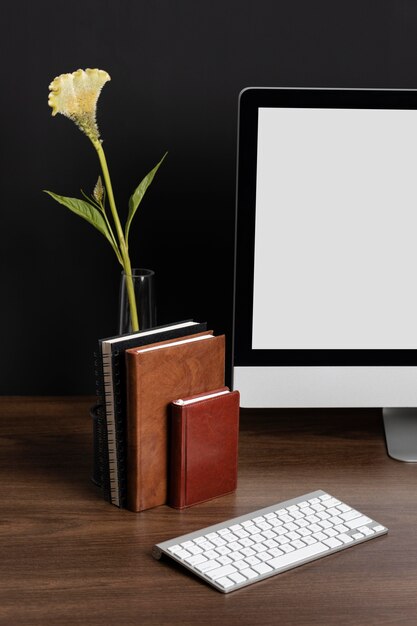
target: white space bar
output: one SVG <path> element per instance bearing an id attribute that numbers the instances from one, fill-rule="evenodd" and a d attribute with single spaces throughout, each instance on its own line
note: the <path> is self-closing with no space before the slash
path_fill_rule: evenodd
<path id="1" fill-rule="evenodd" d="M 329 547 L 324 544 L 320 542 L 316 543 L 287 554 L 282 555 L 267 561 L 266 563 L 275 569 L 280 569 L 289 565 L 294 564 L 329 550 Z"/>

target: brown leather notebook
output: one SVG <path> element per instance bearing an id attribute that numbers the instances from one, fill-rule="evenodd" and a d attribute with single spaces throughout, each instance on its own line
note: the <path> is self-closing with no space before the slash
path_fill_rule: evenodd
<path id="1" fill-rule="evenodd" d="M 182 339 L 165 341 L 148 347 L 126 350 L 127 380 L 127 507 L 133 511 L 140 511 L 167 503 L 168 457 L 168 426 L 169 404 L 176 398 L 206 392 L 224 385 L 225 343 L 225 335 L 214 337 L 211 330 Z"/>
<path id="2" fill-rule="evenodd" d="M 182 399 L 172 403 L 171 408 L 170 449 L 169 505 L 175 508 L 182 509 L 226 494 L 235 490 L 237 486 L 238 440 L 239 424 L 239 392 L 224 387 L 209 393 Z"/>

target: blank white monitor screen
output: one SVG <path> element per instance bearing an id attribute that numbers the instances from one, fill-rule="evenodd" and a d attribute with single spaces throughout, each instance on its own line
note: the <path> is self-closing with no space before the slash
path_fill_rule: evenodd
<path id="1" fill-rule="evenodd" d="M 381 90 L 252 88 L 242 91 L 239 103 L 237 205 L 233 361 L 233 386 L 241 390 L 242 406 L 344 406 L 417 407 L 417 123 L 417 90 Z"/>
<path id="2" fill-rule="evenodd" d="M 252 349 L 330 349 L 417 349 L 417 244 L 417 116 L 414 110 L 294 108 L 259 107 L 258 123 Z"/>

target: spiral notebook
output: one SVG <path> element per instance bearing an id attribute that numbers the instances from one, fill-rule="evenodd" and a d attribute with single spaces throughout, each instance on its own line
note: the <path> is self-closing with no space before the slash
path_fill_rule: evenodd
<path id="1" fill-rule="evenodd" d="M 99 340 L 99 349 L 95 359 L 96 369 L 96 384 L 99 403 L 104 407 L 103 432 L 99 433 L 100 449 L 103 455 L 98 461 L 101 473 L 101 485 L 104 498 L 119 507 L 126 507 L 126 485 L 127 481 L 126 462 L 126 370 L 124 354 L 127 349 L 133 348 L 205 331 L 208 324 L 187 320 L 180 322 L 156 327 L 139 332 L 111 337 Z"/>

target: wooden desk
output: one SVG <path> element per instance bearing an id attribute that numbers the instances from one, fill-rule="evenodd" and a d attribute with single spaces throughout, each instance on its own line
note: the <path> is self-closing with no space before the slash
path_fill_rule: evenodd
<path id="1" fill-rule="evenodd" d="M 229 625 L 279 624 L 286 625 L 417 625 L 417 464 L 398 463 L 386 456 L 380 413 L 375 410 L 276 411 L 242 412 L 241 425 L 239 487 L 237 493 L 181 512 L 163 506 L 137 515 L 102 502 L 99 491 L 91 482 L 91 426 L 88 413 L 92 398 L 0 398 L 0 521 L 1 547 L 0 622 L 9 626 L 59 624 L 106 625 Z M 225 596 L 174 565 L 151 558 L 152 544 L 319 488 L 325 489 L 389 527 L 390 534 Z"/>

